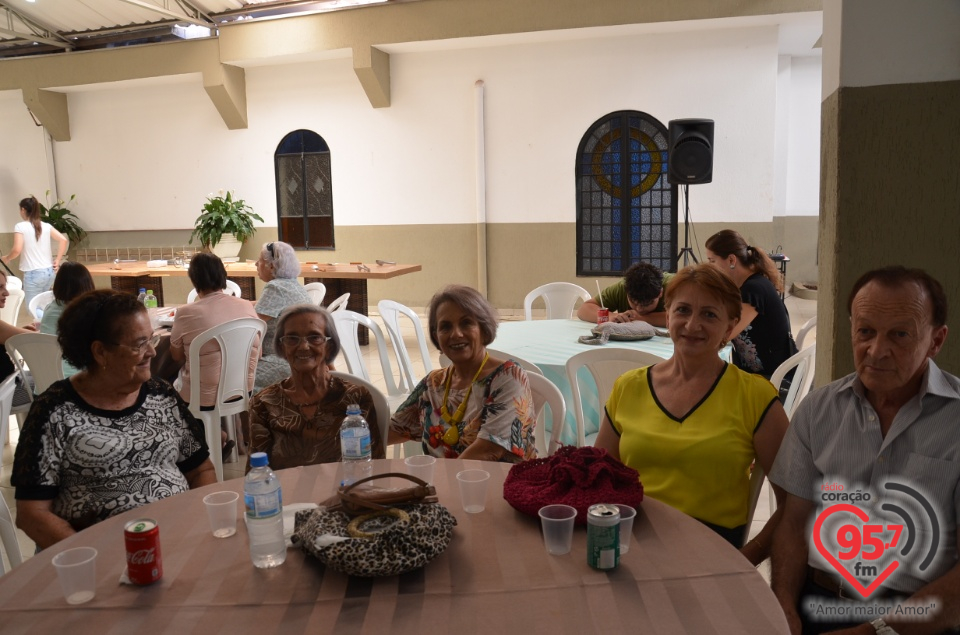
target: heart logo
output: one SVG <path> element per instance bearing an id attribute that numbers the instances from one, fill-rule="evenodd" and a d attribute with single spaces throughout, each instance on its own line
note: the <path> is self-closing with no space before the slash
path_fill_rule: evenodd
<path id="1" fill-rule="evenodd" d="M 827 548 L 823 543 L 821 533 L 823 525 L 827 518 L 834 514 L 844 512 L 852 513 L 865 524 L 869 522 L 869 514 L 855 506 L 848 504 L 837 504 L 826 509 L 818 517 L 815 523 L 813 534 L 815 545 L 818 551 L 863 598 L 867 599 L 898 567 L 900 563 L 896 560 L 891 562 L 876 578 L 870 585 L 865 587 Z"/>

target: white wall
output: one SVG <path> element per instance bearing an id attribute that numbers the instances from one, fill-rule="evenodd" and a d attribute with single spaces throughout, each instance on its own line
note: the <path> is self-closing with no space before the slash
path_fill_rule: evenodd
<path id="1" fill-rule="evenodd" d="M 787 170 L 785 210 L 787 215 L 800 216 L 819 216 L 821 81 L 821 57 L 792 58 L 789 100 L 789 114 L 787 124 Z"/>
<path id="2" fill-rule="evenodd" d="M 20 200 L 32 194 L 43 202 L 45 190 L 49 189 L 45 153 L 43 128 L 35 125 L 23 100 L 20 91 L 0 91 L 0 231 L 11 231 L 14 224 L 20 221 L 18 204 Z"/>
<path id="3" fill-rule="evenodd" d="M 129 86 L 69 94 L 72 140 L 55 146 L 60 195 L 78 194 L 75 209 L 90 230 L 190 228 L 207 194 L 221 188 L 236 189 L 271 226 L 276 225 L 273 154 L 282 136 L 301 127 L 324 136 L 332 150 L 334 208 L 338 225 L 376 225 L 475 222 L 474 82 L 485 80 L 488 222 L 574 222 L 574 157 L 581 136 L 595 120 L 614 110 L 638 109 L 662 120 L 700 116 L 716 120 L 714 183 L 691 187 L 691 210 L 694 222 L 767 222 L 774 215 L 774 165 L 778 64 L 776 26 L 670 34 L 640 35 L 391 55 L 392 106 L 386 109 L 371 109 L 347 59 L 247 69 L 249 129 L 228 131 L 195 77 L 153 86 Z M 6 217 L 10 198 L 44 187 L 30 183 L 45 176 L 42 137 L 29 118 L 18 93 L 0 94 L 0 144 L 21 150 L 0 154 L 0 188 L 13 190 L 2 200 Z M 808 115 L 791 115 L 789 125 L 808 126 L 795 136 L 819 141 L 819 106 L 815 128 Z M 787 212 L 809 213 L 806 201 L 792 203 L 788 187 Z M 811 147 L 791 151 L 790 162 L 802 160 Z M 813 74 L 815 68 L 793 68 L 793 75 Z M 806 98 L 798 95 L 791 108 Z"/>

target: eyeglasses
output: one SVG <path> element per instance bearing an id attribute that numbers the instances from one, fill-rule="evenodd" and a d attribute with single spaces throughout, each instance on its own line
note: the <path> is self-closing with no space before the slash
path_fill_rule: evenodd
<path id="1" fill-rule="evenodd" d="M 142 356 L 145 352 L 145 347 L 148 345 L 155 349 L 159 343 L 162 336 L 157 333 L 150 338 L 146 339 L 135 345 L 117 343 L 113 344 L 117 346 L 122 346 L 132 350 L 137 354 Z"/>
<path id="2" fill-rule="evenodd" d="M 311 334 L 303 337 L 296 335 L 285 335 L 280 337 L 279 340 L 285 347 L 298 347 L 304 339 L 311 346 L 318 346 L 325 343 L 331 339 L 330 337 L 317 334 Z"/>

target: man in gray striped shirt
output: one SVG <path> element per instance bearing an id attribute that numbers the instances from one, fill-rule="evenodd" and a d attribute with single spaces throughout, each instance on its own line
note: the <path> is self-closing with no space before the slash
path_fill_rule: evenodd
<path id="1" fill-rule="evenodd" d="M 940 283 L 921 270 L 892 267 L 867 272 L 856 282 L 848 299 L 856 372 L 811 393 L 799 406 L 782 444 L 769 479 L 789 492 L 772 548 L 773 587 L 794 633 L 821 633 L 839 629 L 848 634 L 939 633 L 960 626 L 960 573 L 957 526 L 960 515 L 960 379 L 939 369 L 933 360 L 946 340 L 947 302 Z M 934 608 L 905 615 L 902 606 L 915 604 Z M 898 545 L 891 524 L 905 527 Z M 898 492 L 907 492 L 895 505 L 890 502 Z M 883 533 L 871 532 L 869 523 L 879 525 Z M 847 508 L 828 509 L 843 501 Z M 893 597 L 910 599 L 892 604 Z"/>

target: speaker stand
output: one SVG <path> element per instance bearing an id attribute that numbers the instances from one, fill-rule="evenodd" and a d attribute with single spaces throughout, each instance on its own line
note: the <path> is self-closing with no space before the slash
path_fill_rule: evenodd
<path id="1" fill-rule="evenodd" d="M 680 260 L 683 259 L 683 266 L 688 266 L 690 258 L 695 263 L 700 264 L 689 243 L 690 224 L 689 217 L 689 184 L 683 184 L 685 205 L 684 220 L 684 246 L 677 255 L 675 262 L 675 268 L 680 269 Z"/>

